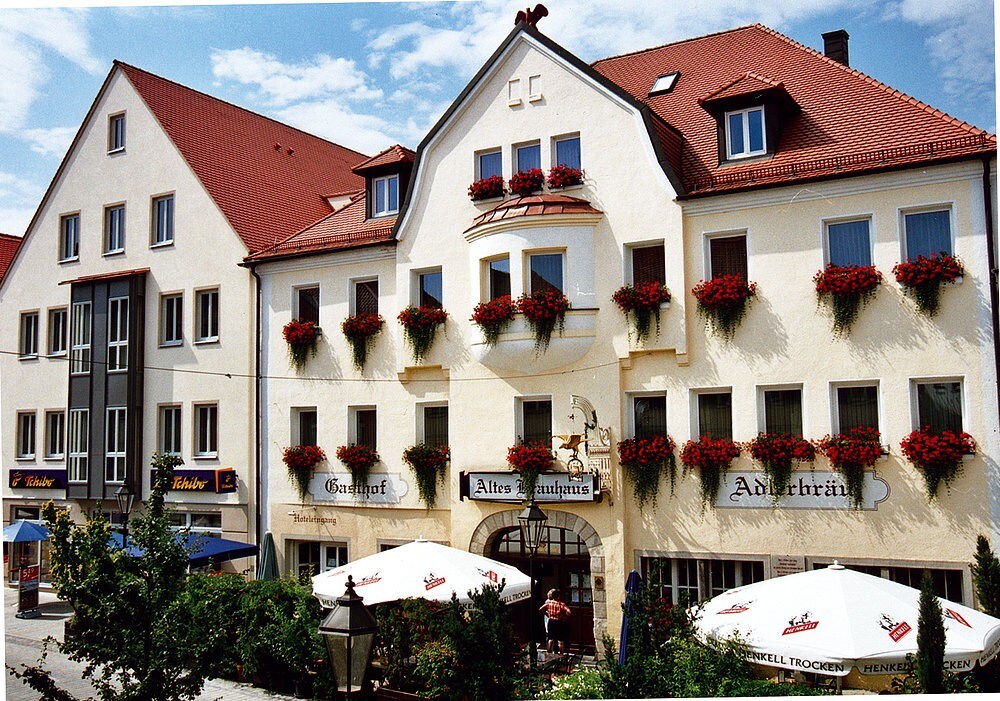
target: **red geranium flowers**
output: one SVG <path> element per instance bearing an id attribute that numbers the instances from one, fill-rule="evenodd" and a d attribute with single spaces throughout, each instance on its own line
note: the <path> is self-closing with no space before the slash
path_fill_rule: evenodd
<path id="1" fill-rule="evenodd" d="M 530 195 L 541 190 L 545 179 L 543 171 L 537 167 L 532 169 L 522 170 L 515 173 L 508 182 L 508 186 L 512 194 L 516 196 L 525 196 Z"/>
<path id="2" fill-rule="evenodd" d="M 433 343 L 437 326 L 445 323 L 448 316 L 444 310 L 438 307 L 422 306 L 407 306 L 397 317 L 404 330 L 404 338 L 412 350 L 414 358 L 417 363 L 421 362 Z"/>
<path id="3" fill-rule="evenodd" d="M 559 290 L 554 288 L 546 288 L 529 294 L 522 295 L 518 301 L 518 310 L 525 315 L 534 335 L 536 352 L 543 352 L 548 347 L 552 333 L 558 324 L 560 331 L 563 327 L 565 313 L 569 306 L 568 298 Z"/>
<path id="4" fill-rule="evenodd" d="M 839 266 L 829 263 L 825 269 L 816 273 L 814 280 L 816 292 L 821 302 L 829 304 L 833 313 L 833 325 L 835 334 L 847 334 L 857 317 L 862 305 L 868 302 L 874 295 L 882 281 L 882 274 L 873 266 Z"/>
<path id="5" fill-rule="evenodd" d="M 939 309 L 940 288 L 942 284 L 950 284 L 965 273 L 960 261 L 952 255 L 943 254 L 933 254 L 929 257 L 920 256 L 896 264 L 893 269 L 893 273 L 898 283 L 903 286 L 907 295 L 913 298 L 919 311 L 933 317 Z"/>
<path id="6" fill-rule="evenodd" d="M 316 344 L 321 332 L 318 326 L 315 322 L 298 319 L 293 319 L 284 326 L 282 331 L 284 340 L 288 343 L 290 361 L 295 369 L 299 370 L 304 366 L 307 356 L 310 352 L 315 356 Z"/>
<path id="7" fill-rule="evenodd" d="M 363 370 L 365 362 L 375 336 L 382 328 L 384 320 L 380 315 L 371 313 L 362 313 L 346 318 L 342 323 L 342 331 L 352 347 L 354 365 L 359 371 Z"/>
<path id="8" fill-rule="evenodd" d="M 469 186 L 468 192 L 471 199 L 475 201 L 502 197 L 505 192 L 505 184 L 502 175 L 494 175 L 474 182 Z"/>
<path id="9" fill-rule="evenodd" d="M 470 320 L 478 325 L 482 332 L 487 345 L 491 347 L 495 345 L 503 331 L 515 317 L 516 305 L 508 294 L 495 299 L 477 304 Z"/>
<path id="10" fill-rule="evenodd" d="M 922 474 L 925 480 L 929 498 L 933 499 L 936 495 L 941 482 L 948 486 L 958 473 L 963 455 L 976 453 L 976 443 L 968 433 L 945 430 L 935 434 L 928 426 L 910 433 L 901 443 L 901 450 L 904 455 Z"/>
<path id="11" fill-rule="evenodd" d="M 670 479 L 672 490 L 676 477 L 675 442 L 670 436 L 656 435 L 649 438 L 630 438 L 619 442 L 617 446 L 620 464 L 632 482 L 634 494 L 641 509 L 649 499 L 655 502 L 662 471 L 666 471 Z"/>
<path id="12" fill-rule="evenodd" d="M 621 287 L 614 293 L 612 299 L 627 316 L 632 315 L 637 337 L 641 341 L 650 335 L 651 320 L 655 318 L 657 335 L 660 327 L 660 305 L 671 301 L 671 295 L 668 289 L 661 283 L 657 281 L 651 281 Z"/>
<path id="13" fill-rule="evenodd" d="M 720 335 L 726 340 L 731 340 L 744 315 L 749 301 L 756 293 L 756 283 L 747 283 L 741 275 L 724 275 L 708 280 L 702 280 L 691 291 L 698 301 L 700 314 L 704 317 L 714 332 Z"/>

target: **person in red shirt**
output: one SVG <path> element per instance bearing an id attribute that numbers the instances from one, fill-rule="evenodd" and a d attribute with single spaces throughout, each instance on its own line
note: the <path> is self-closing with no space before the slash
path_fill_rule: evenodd
<path id="1" fill-rule="evenodd" d="M 568 621 L 571 615 L 571 610 L 561 599 L 561 595 L 558 589 L 550 589 L 547 595 L 547 599 L 539 609 L 547 616 L 546 632 L 547 642 L 547 648 L 548 652 L 565 651 L 568 627 Z"/>

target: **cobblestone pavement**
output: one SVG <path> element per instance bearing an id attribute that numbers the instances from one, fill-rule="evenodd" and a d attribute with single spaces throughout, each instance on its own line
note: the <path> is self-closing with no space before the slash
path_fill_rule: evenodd
<path id="1" fill-rule="evenodd" d="M 50 592 L 41 592 L 39 598 L 41 617 L 33 619 L 20 619 L 15 616 L 17 609 L 17 589 L 4 587 L 4 656 L 6 664 L 19 669 L 21 664 L 35 664 L 40 656 L 44 639 L 50 636 L 62 641 L 64 621 L 72 614 L 68 604 L 60 601 Z M 95 690 L 81 676 L 83 665 L 70 660 L 59 652 L 54 645 L 50 645 L 46 661 L 46 666 L 60 685 L 81 699 L 96 698 Z M 274 694 L 250 685 L 224 680 L 208 680 L 198 701 L 221 699 L 225 701 L 282 701 L 291 697 Z M 6 683 L 6 700 L 11 701 L 38 701 L 39 695 L 5 671 Z"/>

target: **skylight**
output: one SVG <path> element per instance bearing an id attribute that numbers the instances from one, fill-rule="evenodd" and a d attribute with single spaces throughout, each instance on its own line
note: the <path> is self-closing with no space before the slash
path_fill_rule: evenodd
<path id="1" fill-rule="evenodd" d="M 659 94 L 665 94 L 670 92 L 674 87 L 679 76 L 679 72 L 672 72 L 674 73 L 665 74 L 658 77 L 652 86 L 649 92 L 649 96 L 653 96 Z"/>

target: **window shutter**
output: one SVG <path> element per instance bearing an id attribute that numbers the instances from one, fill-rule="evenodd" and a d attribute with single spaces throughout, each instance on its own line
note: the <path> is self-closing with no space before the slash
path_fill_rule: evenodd
<path id="1" fill-rule="evenodd" d="M 378 314 L 378 280 L 370 280 L 372 281 L 359 282 L 355 284 L 355 314 Z"/>
<path id="2" fill-rule="evenodd" d="M 746 236 L 720 237 L 710 239 L 710 250 L 711 274 L 713 279 L 725 275 L 740 275 L 744 280 L 748 280 L 747 263 Z"/>
<path id="3" fill-rule="evenodd" d="M 637 247 L 632 249 L 632 258 L 633 284 L 653 282 L 665 283 L 665 262 L 664 249 L 662 245 Z"/>

